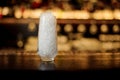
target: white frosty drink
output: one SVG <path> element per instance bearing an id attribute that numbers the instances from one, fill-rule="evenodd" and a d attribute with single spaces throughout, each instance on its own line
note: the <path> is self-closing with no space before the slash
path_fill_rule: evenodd
<path id="1" fill-rule="evenodd" d="M 57 54 L 57 39 L 56 24 L 56 19 L 54 15 L 50 12 L 47 11 L 47 12 L 42 13 L 40 17 L 39 25 L 38 36 L 38 53 L 40 56 L 42 61 L 53 61 L 55 57 Z"/>

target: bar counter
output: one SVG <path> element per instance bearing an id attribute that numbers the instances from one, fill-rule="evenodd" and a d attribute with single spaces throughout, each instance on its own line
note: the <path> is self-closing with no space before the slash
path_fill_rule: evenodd
<path id="1" fill-rule="evenodd" d="M 34 70 L 46 71 L 57 70 L 72 71 L 89 70 L 96 70 L 113 69 L 119 69 L 120 67 L 120 52 L 85 52 L 75 51 L 77 52 L 72 51 L 62 52 L 64 51 L 59 51 L 57 56 L 56 56 L 54 61 L 52 62 L 45 62 L 41 61 L 40 57 L 37 53 L 37 51 L 31 51 L 15 50 L 0 50 L 0 69 L 11 69 Z"/>
<path id="2" fill-rule="evenodd" d="M 1 74 L 0 75 L 3 75 L 4 77 L 2 78 L 8 78 L 6 77 L 4 76 L 9 76 L 10 77 L 15 78 L 14 75 L 20 78 L 22 76 L 30 78 L 34 76 L 34 80 L 36 77 L 45 79 L 46 78 L 51 80 L 53 79 L 57 80 L 58 79 L 64 80 L 65 79 L 72 79 L 74 80 L 79 78 L 80 79 L 85 78 L 98 80 L 98 78 L 104 80 L 103 76 L 104 77 L 111 78 L 111 77 L 115 79 L 116 77 L 117 79 L 119 78 L 120 66 L 120 52 L 92 52 L 84 51 L 86 52 L 74 51 L 59 51 L 57 56 L 56 56 L 54 61 L 50 62 L 45 62 L 41 61 L 40 57 L 37 53 L 37 51 L 33 51 L 15 50 L 10 50 L 6 49 L 8 50 L 0 50 L 0 70 Z M 37 72 L 39 74 L 34 74 Z M 51 77 L 46 77 L 46 76 L 50 76 Z M 114 75 L 115 77 L 115 78 L 113 77 Z M 26 75 L 29 74 L 28 76 Z"/>

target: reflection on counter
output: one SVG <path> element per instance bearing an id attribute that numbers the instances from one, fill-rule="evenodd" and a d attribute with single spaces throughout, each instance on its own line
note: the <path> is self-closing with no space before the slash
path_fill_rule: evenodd
<path id="1" fill-rule="evenodd" d="M 42 62 L 40 59 L 39 55 L 35 52 L 24 52 L 20 51 L 16 52 L 12 52 L 12 55 L 9 50 L 8 53 L 6 50 L 7 55 L 0 55 L 0 69 L 25 69 L 30 70 L 28 69 L 36 70 L 45 71 L 62 70 L 69 70 L 67 71 L 76 70 L 100 70 L 105 69 L 103 70 L 108 69 L 115 69 L 120 68 L 120 53 L 95 53 L 89 52 L 89 55 L 88 52 L 75 52 L 77 53 L 71 52 L 59 52 L 57 56 L 56 57 L 54 62 Z M 2 53 L 0 50 L 0 54 Z M 19 53 L 19 55 L 15 55 L 17 54 Z"/>
<path id="2" fill-rule="evenodd" d="M 48 70 L 55 70 L 56 68 L 54 61 L 50 62 L 41 62 L 40 65 L 39 70 L 43 71 Z"/>

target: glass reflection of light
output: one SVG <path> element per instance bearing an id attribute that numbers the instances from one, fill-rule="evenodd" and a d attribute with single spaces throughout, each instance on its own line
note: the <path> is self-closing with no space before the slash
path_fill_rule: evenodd
<path id="1" fill-rule="evenodd" d="M 39 68 L 39 70 L 46 71 L 51 70 L 55 70 L 56 68 L 54 61 L 50 62 L 41 62 Z"/>

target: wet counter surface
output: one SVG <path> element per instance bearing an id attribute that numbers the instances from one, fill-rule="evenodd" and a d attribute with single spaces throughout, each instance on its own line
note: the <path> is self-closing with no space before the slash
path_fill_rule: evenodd
<path id="1" fill-rule="evenodd" d="M 79 71 L 84 70 L 82 71 L 87 70 L 100 70 L 115 69 L 119 69 L 120 67 L 120 52 L 115 52 L 114 54 L 114 52 L 112 53 L 108 52 L 104 53 L 94 52 L 70 52 L 72 51 L 68 52 L 59 52 L 57 56 L 55 57 L 55 61 L 51 62 L 43 62 L 40 60 L 40 56 L 38 56 L 37 52 L 33 51 L 34 52 L 20 51 L 7 51 L 7 53 L 4 49 L 3 52 L 1 49 L 0 54 L 0 69 L 4 70 L 8 69 L 23 70 L 31 70 L 48 71 L 54 71 L 58 70 L 67 71 Z"/>

